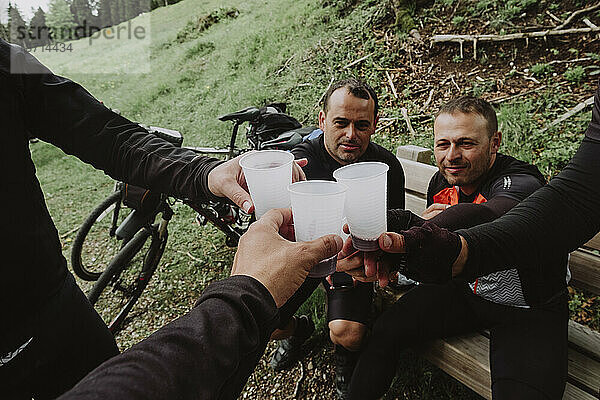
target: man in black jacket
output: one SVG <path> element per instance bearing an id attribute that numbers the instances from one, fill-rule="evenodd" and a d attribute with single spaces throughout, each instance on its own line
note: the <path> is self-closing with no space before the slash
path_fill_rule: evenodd
<path id="1" fill-rule="evenodd" d="M 67 269 L 57 231 L 47 210 L 29 150 L 29 137 L 33 136 L 53 144 L 104 171 L 114 178 L 176 196 L 197 201 L 227 197 L 249 212 L 253 208 L 249 194 L 239 185 L 243 178 L 237 159 L 223 163 L 174 146 L 106 108 L 79 85 L 69 80 L 55 75 L 24 50 L 0 39 L 0 105 L 3 115 L 1 120 L 3 145 L 1 158 L 0 207 L 4 211 L 2 232 L 0 239 L 1 271 L 0 310 L 0 383 L 2 398 L 29 399 L 33 396 L 37 399 L 54 398 L 68 389 L 100 363 L 119 353 L 114 339 L 76 284 Z M 295 176 L 300 177 L 302 173 L 295 165 Z"/>
<path id="2" fill-rule="evenodd" d="M 562 271 L 562 287 L 550 301 L 540 305 L 531 295 L 530 281 L 522 280 L 518 269 L 510 265 L 492 273 L 450 280 L 450 276 L 434 281 L 424 274 L 416 277 L 423 283 L 403 296 L 378 319 L 368 346 L 358 365 L 351 384 L 351 398 L 362 399 L 378 398 L 387 390 L 396 371 L 396 364 L 403 350 L 422 341 L 485 329 L 490 329 L 490 361 L 493 397 L 499 399 L 561 398 L 566 378 L 568 312 L 566 300 L 567 254 L 562 254 L 540 262 L 540 267 L 552 271 Z M 437 114 L 434 126 L 434 151 L 439 170 L 431 179 L 428 190 L 428 207 L 424 216 L 437 226 L 453 229 L 465 228 L 496 219 L 544 185 L 544 178 L 534 166 L 499 153 L 500 141 L 495 112 L 489 103 L 477 98 L 463 97 L 447 103 Z M 396 230 L 418 225 L 429 226 L 422 220 L 403 211 L 391 211 L 389 230 Z"/>
<path id="3" fill-rule="evenodd" d="M 272 332 L 279 323 L 279 308 L 302 283 L 314 264 L 339 252 L 343 243 L 339 236 L 329 235 L 310 242 L 294 242 L 292 214 L 290 209 L 270 210 L 243 235 L 236 254 L 231 277 L 211 284 L 203 293 L 196 305 L 189 313 L 165 326 L 143 341 L 98 367 L 59 399 L 66 400 L 100 399 L 105 400 L 157 400 L 236 399 L 261 356 Z"/>
<path id="4" fill-rule="evenodd" d="M 308 165 L 303 169 L 308 180 L 323 180 L 334 181 L 333 172 L 342 166 L 357 162 L 374 161 L 386 163 L 389 167 L 387 178 L 387 208 L 403 209 L 405 204 L 404 175 L 400 162 L 390 151 L 372 142 L 371 137 L 375 132 L 378 116 L 378 100 L 375 91 L 367 84 L 355 79 L 347 79 L 334 82 L 327 91 L 323 100 L 323 108 L 319 115 L 319 126 L 324 133 L 297 146 L 291 151 L 297 159 L 308 159 Z M 271 366 L 277 370 L 289 368 L 303 355 L 302 343 L 313 333 L 314 325 L 308 316 L 293 317 L 294 313 L 309 297 L 321 282 L 325 286 L 327 297 L 327 317 L 330 337 L 335 346 L 336 378 L 336 389 L 339 398 L 344 398 L 350 378 L 370 320 L 373 294 L 373 283 L 353 282 L 349 275 L 341 272 L 332 274 L 329 282 L 320 278 L 309 278 L 281 309 L 281 330 L 274 332 L 274 338 L 282 339 L 271 360 Z"/>

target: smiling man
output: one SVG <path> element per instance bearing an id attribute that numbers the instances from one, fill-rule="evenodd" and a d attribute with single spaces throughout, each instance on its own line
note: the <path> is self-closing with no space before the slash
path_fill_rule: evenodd
<path id="1" fill-rule="evenodd" d="M 389 164 L 387 202 L 388 208 L 404 208 L 404 176 L 402 168 L 396 157 L 383 147 L 371 142 L 371 137 L 375 132 L 378 114 L 378 103 L 376 93 L 368 84 L 355 79 L 347 79 L 332 83 L 324 96 L 323 107 L 319 114 L 319 127 L 324 133 L 295 147 L 292 151 L 296 159 L 305 158 L 309 161 L 303 169 L 308 180 L 324 180 L 333 181 L 333 171 L 345 165 L 363 161 L 377 161 Z M 326 289 L 328 305 L 327 314 L 330 337 L 335 346 L 336 376 L 336 391 L 339 398 L 345 398 L 349 380 L 364 339 L 371 314 L 373 287 L 371 283 L 353 283 L 352 278 L 344 273 L 333 273 L 330 283 L 321 278 L 309 278 L 280 310 L 281 330 L 274 332 L 273 339 L 282 339 L 271 361 L 271 365 L 276 371 L 292 367 L 303 354 L 302 343 L 309 338 L 314 330 L 314 325 L 308 316 L 292 317 L 322 281 Z"/>
<path id="2" fill-rule="evenodd" d="M 561 399 L 565 383 L 567 359 L 567 329 L 568 315 L 566 290 L 561 290 L 551 299 L 540 305 L 540 299 L 532 295 L 532 283 L 523 279 L 513 264 L 492 273 L 473 277 L 438 277 L 431 279 L 421 275 L 423 283 L 408 292 L 380 316 L 374 326 L 372 335 L 357 364 L 350 387 L 350 399 L 379 399 L 388 389 L 396 373 L 398 361 L 408 347 L 433 339 L 490 329 L 490 362 L 493 399 Z M 434 153 L 439 170 L 430 181 L 427 195 L 428 207 L 423 216 L 431 224 L 452 230 L 471 227 L 494 220 L 505 213 L 544 184 L 544 178 L 534 166 L 498 152 L 501 138 L 494 109 L 484 100 L 471 97 L 462 97 L 451 101 L 439 110 L 434 123 Z M 402 210 L 393 210 L 388 218 L 388 230 L 398 232 L 427 222 Z M 563 270 L 568 278 L 567 254 L 545 259 L 539 269 Z"/>

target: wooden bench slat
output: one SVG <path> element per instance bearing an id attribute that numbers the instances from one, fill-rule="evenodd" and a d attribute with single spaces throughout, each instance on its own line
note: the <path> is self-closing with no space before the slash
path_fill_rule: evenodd
<path id="1" fill-rule="evenodd" d="M 569 383 L 567 383 L 565 389 L 564 395 L 563 396 L 563 400 L 597 400 L 597 397 L 593 396 L 590 394 L 584 391 Z"/>
<path id="2" fill-rule="evenodd" d="M 411 211 L 419 216 L 421 216 L 423 212 L 426 208 L 426 201 L 425 199 L 407 191 L 405 195 L 406 209 Z"/>
<path id="3" fill-rule="evenodd" d="M 586 352 L 593 358 L 600 362 L 600 333 L 593 330 L 588 327 L 571 320 L 569 323 L 568 338 L 570 346 L 577 349 L 582 352 Z"/>
<path id="4" fill-rule="evenodd" d="M 568 360 L 568 378 L 571 383 L 578 382 L 591 390 L 594 394 L 600 394 L 600 363 L 573 349 L 569 349 Z"/>
<path id="5" fill-rule="evenodd" d="M 489 361 L 489 339 L 478 333 L 474 333 L 444 340 L 435 340 L 418 349 L 426 359 L 485 398 L 491 400 L 491 381 Z M 573 349 L 569 349 L 568 363 L 569 367 L 568 374 L 568 382 L 563 399 L 598 399 L 587 392 L 600 393 L 600 363 Z M 576 386 L 586 386 L 589 391 L 585 391 Z"/>
<path id="6" fill-rule="evenodd" d="M 572 275 L 572 281 L 570 284 L 593 292 L 600 295 L 600 276 L 599 257 L 589 252 L 580 249 L 573 252 L 571 254 L 569 265 Z"/>
<path id="7" fill-rule="evenodd" d="M 405 179 L 405 187 L 406 189 L 420 193 L 426 194 L 431 177 L 437 172 L 438 168 L 434 166 L 401 158 L 398 158 L 404 171 Z"/>
<path id="8" fill-rule="evenodd" d="M 588 247 L 589 247 L 596 250 L 600 250 L 600 233 L 598 234 L 597 234 L 589 241 L 583 246 Z"/>
<path id="9" fill-rule="evenodd" d="M 436 340 L 421 348 L 420 351 L 425 358 L 482 396 L 487 399 L 491 399 L 491 382 L 488 353 L 489 349 L 489 340 L 478 333 L 465 335 L 444 340 Z"/>

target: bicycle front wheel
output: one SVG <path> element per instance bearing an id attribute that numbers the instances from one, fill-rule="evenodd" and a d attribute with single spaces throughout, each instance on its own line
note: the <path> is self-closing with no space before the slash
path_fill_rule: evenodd
<path id="1" fill-rule="evenodd" d="M 122 241 L 117 239 L 115 235 L 111 230 L 113 226 L 118 227 L 126 216 L 121 207 L 121 193 L 116 191 L 95 208 L 89 215 L 79 229 L 76 237 L 72 244 L 71 255 L 71 262 L 74 273 L 82 279 L 89 281 L 96 281 L 107 267 L 110 262 L 120 250 L 123 245 Z M 112 220 L 117 217 L 117 221 Z"/>
<path id="2" fill-rule="evenodd" d="M 159 263 L 165 248 L 167 240 L 167 233 L 160 239 L 155 225 L 151 228 L 145 228 L 139 231 L 121 250 L 98 279 L 88 295 L 88 299 L 113 333 L 121 330 L 129 313 L 142 294 Z"/>

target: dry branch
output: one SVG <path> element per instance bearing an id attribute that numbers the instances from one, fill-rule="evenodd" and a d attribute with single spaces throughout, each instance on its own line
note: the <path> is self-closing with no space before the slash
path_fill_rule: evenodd
<path id="1" fill-rule="evenodd" d="M 503 35 L 484 34 L 480 35 L 434 35 L 432 38 L 432 43 L 455 42 L 462 44 L 463 42 L 482 41 L 496 42 L 503 41 L 508 41 L 520 39 L 538 38 L 555 35 L 580 34 L 595 32 L 600 32 L 600 28 L 589 28 L 577 28 L 560 30 L 554 29 L 532 32 L 525 32 Z"/>
<path id="2" fill-rule="evenodd" d="M 425 112 L 424 111 L 430 104 L 432 100 L 434 92 L 434 89 L 431 89 L 427 100 L 421 109 L 421 112 Z"/>
<path id="3" fill-rule="evenodd" d="M 554 20 L 560 24 L 562 24 L 563 21 L 561 20 L 556 16 L 550 12 L 551 11 L 546 10 L 546 14 L 548 15 Z"/>
<path id="4" fill-rule="evenodd" d="M 376 129 L 375 133 L 377 133 L 391 126 L 395 123 L 395 119 L 394 121 L 391 121 L 384 125 L 377 128 Z"/>
<path id="5" fill-rule="evenodd" d="M 580 112 L 586 108 L 594 103 L 594 95 L 584 101 L 578 104 L 573 108 L 569 110 L 553 121 L 540 131 L 544 132 L 552 127 L 557 125 L 576 114 Z"/>
<path id="6" fill-rule="evenodd" d="M 315 105 L 314 108 L 315 110 L 320 105 L 324 98 L 327 92 L 333 83 L 334 81 L 334 77 L 332 76 L 329 83 L 327 87 Z"/>
<path id="7" fill-rule="evenodd" d="M 578 62 L 587 61 L 591 60 L 591 57 L 582 57 L 584 58 L 580 58 L 569 60 L 554 60 L 547 63 L 549 65 L 556 64 L 569 63 L 573 63 Z"/>
<path id="8" fill-rule="evenodd" d="M 501 97 L 490 101 L 491 104 L 499 104 L 503 102 L 529 94 L 543 89 L 546 88 L 546 85 L 542 85 L 542 86 L 523 92 L 514 95 Z"/>
<path id="9" fill-rule="evenodd" d="M 571 23 L 574 18 L 581 14 L 589 12 L 594 10 L 600 8 L 600 3 L 596 4 L 596 5 L 588 7 L 584 9 L 578 10 L 574 12 L 560 25 L 554 28 L 558 30 L 563 29 L 566 27 Z"/>
<path id="10" fill-rule="evenodd" d="M 281 68 L 275 72 L 275 75 L 279 75 L 282 71 L 286 69 L 294 57 L 295 59 L 296 54 L 294 54 L 290 57 L 289 57 Z"/>
<path id="11" fill-rule="evenodd" d="M 304 377 L 304 371 L 303 366 L 301 361 L 299 361 L 300 367 L 300 374 L 301 374 L 299 378 L 296 382 L 296 383 L 293 394 L 292 393 L 292 398 L 297 398 L 299 390 L 300 385 Z"/>
<path id="12" fill-rule="evenodd" d="M 387 78 L 393 94 L 396 99 L 398 98 L 398 95 L 395 87 L 392 80 L 391 76 L 388 71 L 385 71 Z"/>
<path id="13" fill-rule="evenodd" d="M 407 125 L 408 129 L 411 134 L 411 135 L 416 136 L 416 133 L 412 126 L 408 113 L 406 108 L 402 107 L 401 109 L 401 113 Z"/>
<path id="14" fill-rule="evenodd" d="M 63 239 L 70 235 L 71 234 L 79 230 L 80 226 L 78 226 L 61 235 L 60 238 Z"/>
<path id="15" fill-rule="evenodd" d="M 349 64 L 348 64 L 341 69 L 346 69 L 359 63 L 363 61 L 373 55 L 375 53 L 371 53 L 367 55 L 354 61 Z"/>

